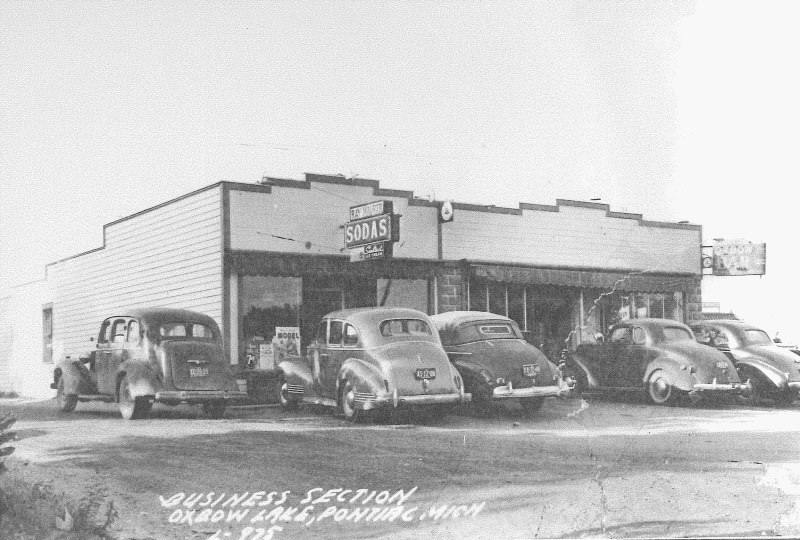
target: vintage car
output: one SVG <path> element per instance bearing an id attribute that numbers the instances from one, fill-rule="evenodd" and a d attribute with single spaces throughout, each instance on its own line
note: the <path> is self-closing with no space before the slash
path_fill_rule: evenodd
<path id="1" fill-rule="evenodd" d="M 776 345 L 766 332 L 759 328 L 737 320 L 700 321 L 690 325 L 698 342 L 713 347 L 729 356 L 734 363 L 742 380 L 749 379 L 753 388 L 750 398 L 754 404 L 759 402 L 764 398 L 772 399 L 776 405 L 785 406 L 791 404 L 798 396 L 800 389 L 800 357 L 787 349 Z"/>
<path id="2" fill-rule="evenodd" d="M 672 404 L 682 395 L 697 397 L 705 395 L 748 394 L 750 390 L 750 383 L 741 381 L 733 363 L 725 354 L 702 345 L 696 341 L 689 327 L 682 323 L 672 320 L 643 318 L 627 320 L 613 326 L 607 338 L 598 343 L 580 345 L 569 360 L 569 370 L 575 372 L 577 388 L 582 391 L 591 390 L 615 391 L 644 390 L 651 401 L 656 404 Z"/>
<path id="3" fill-rule="evenodd" d="M 518 399 L 525 411 L 534 412 L 540 409 L 546 397 L 564 397 L 571 393 L 571 382 L 563 379 L 560 368 L 549 361 L 541 351 L 525 341 L 516 322 L 506 317 L 486 312 L 466 311 L 454 311 L 431 316 L 448 356 L 460 373 L 467 391 L 471 393 L 473 405 L 484 409 L 494 402 L 509 399 Z"/>
<path id="4" fill-rule="evenodd" d="M 280 403 L 286 409 L 295 409 L 300 402 L 337 407 L 347 420 L 354 421 L 372 410 L 377 417 L 400 407 L 446 409 L 468 401 L 471 397 L 465 390 L 458 372 L 450 363 L 427 315 L 417 310 L 400 308 L 357 308 L 328 313 L 319 324 L 316 339 L 308 348 L 306 356 L 289 358 L 277 365 L 281 374 Z"/>
<path id="5" fill-rule="evenodd" d="M 154 402 L 176 405 L 180 403 L 201 404 L 208 415 L 217 419 L 223 415 L 227 404 L 232 400 L 244 400 L 248 395 L 239 388 L 225 360 L 219 328 L 213 319 L 203 314 L 179 309 L 153 308 L 126 310 L 105 319 L 101 324 L 94 350 L 76 358 L 66 357 L 56 366 L 52 388 L 57 390 L 57 403 L 60 410 L 66 412 L 74 410 L 78 401 L 98 400 L 118 403 L 122 418 L 134 419 L 146 416 Z"/>

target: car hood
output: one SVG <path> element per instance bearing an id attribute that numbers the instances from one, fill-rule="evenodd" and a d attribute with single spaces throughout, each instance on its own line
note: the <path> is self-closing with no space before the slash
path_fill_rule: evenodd
<path id="1" fill-rule="evenodd" d="M 800 375 L 800 356 L 775 345 L 754 345 L 736 349 L 732 351 L 736 360 L 743 360 L 748 357 L 755 357 L 773 366 L 784 373 L 788 372 L 795 376 Z"/>
<path id="2" fill-rule="evenodd" d="M 556 369 L 541 351 L 524 341 L 516 339 L 497 339 L 472 342 L 467 344 L 446 346 L 445 349 L 453 362 L 459 367 L 478 371 L 483 370 L 487 371 L 492 379 L 501 378 L 515 382 L 523 377 L 523 365 L 534 364 L 538 366 L 537 380 L 546 381 L 552 381 Z"/>

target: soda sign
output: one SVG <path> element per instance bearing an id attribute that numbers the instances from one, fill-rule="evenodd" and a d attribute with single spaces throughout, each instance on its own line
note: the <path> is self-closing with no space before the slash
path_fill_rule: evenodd
<path id="1" fill-rule="evenodd" d="M 349 249 L 369 244 L 380 242 L 388 242 L 392 241 L 392 214 L 384 214 L 356 221 L 347 222 L 344 227 L 345 243 L 346 248 Z"/>

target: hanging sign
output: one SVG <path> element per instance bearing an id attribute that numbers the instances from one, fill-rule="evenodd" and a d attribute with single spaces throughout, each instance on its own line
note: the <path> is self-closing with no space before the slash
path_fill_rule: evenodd
<path id="1" fill-rule="evenodd" d="M 713 275 L 724 276 L 757 275 L 764 275 L 766 263 L 766 243 L 755 243 L 743 240 L 734 240 L 730 241 L 718 240 L 713 244 Z"/>
<path id="2" fill-rule="evenodd" d="M 392 201 L 377 201 L 352 207 L 349 213 L 350 220 L 344 225 L 344 236 L 345 248 L 351 251 L 350 261 L 354 262 L 377 259 L 383 259 L 391 257 L 393 243 L 399 239 L 399 221 L 393 211 Z"/>

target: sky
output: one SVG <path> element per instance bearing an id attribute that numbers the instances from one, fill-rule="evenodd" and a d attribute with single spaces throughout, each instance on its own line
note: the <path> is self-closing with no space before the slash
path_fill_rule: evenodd
<path id="1" fill-rule="evenodd" d="M 703 298 L 783 336 L 800 340 L 797 294 L 792 278 L 800 260 L 790 219 L 800 169 L 796 149 L 800 110 L 798 69 L 800 2 L 727 1 L 355 2 L 0 2 L 0 288 L 41 278 L 46 264 L 102 245 L 102 225 L 220 180 L 256 183 L 263 175 L 300 179 L 308 172 L 377 179 L 382 186 L 443 200 L 517 207 L 520 202 L 553 204 L 556 199 L 601 200 L 614 210 L 641 213 L 648 219 L 702 224 L 705 244 L 718 237 L 768 243 L 766 277 L 708 277 L 703 280 Z"/>

